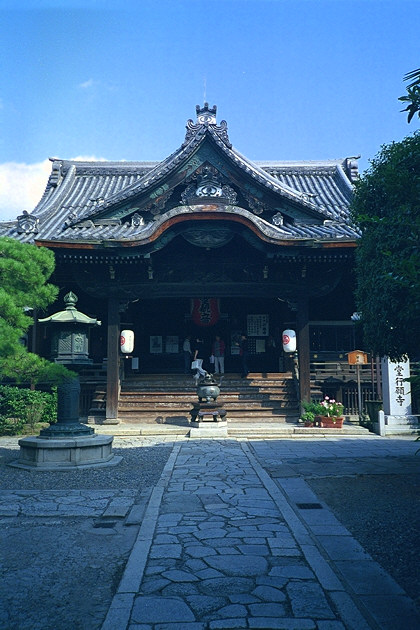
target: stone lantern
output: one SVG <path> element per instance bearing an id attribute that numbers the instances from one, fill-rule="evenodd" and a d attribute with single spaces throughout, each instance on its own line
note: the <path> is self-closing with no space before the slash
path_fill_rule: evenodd
<path id="1" fill-rule="evenodd" d="M 113 436 L 95 434 L 94 429 L 79 421 L 80 383 L 78 373 L 72 378 L 68 378 L 57 387 L 58 406 L 57 411 L 57 421 L 41 431 L 39 437 L 27 437 L 19 440 L 20 452 L 19 460 L 10 464 L 16 467 L 35 470 L 71 470 L 77 468 L 108 466 L 117 464 L 122 458 L 113 454 L 112 449 Z M 70 291 L 64 298 L 66 309 L 40 320 L 41 323 L 48 323 L 54 326 L 51 349 L 51 357 L 55 362 L 68 365 L 73 371 L 91 362 L 88 355 L 88 330 L 89 326 L 102 324 L 98 320 L 85 315 L 76 309 L 77 296 Z"/>
<path id="2" fill-rule="evenodd" d="M 71 291 L 64 296 L 65 310 L 56 313 L 48 317 L 38 320 L 41 323 L 53 325 L 51 345 L 51 354 L 50 358 L 56 362 L 70 366 L 85 365 L 92 362 L 88 354 L 88 330 L 90 326 L 98 326 L 102 323 L 95 318 L 91 318 L 77 310 L 76 305 L 79 298 Z"/>

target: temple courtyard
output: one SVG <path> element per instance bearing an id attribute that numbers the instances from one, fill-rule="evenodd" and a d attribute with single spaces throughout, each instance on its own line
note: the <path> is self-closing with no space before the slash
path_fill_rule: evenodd
<path id="1" fill-rule="evenodd" d="M 0 438 L 1 489 L 0 494 L 1 544 L 0 627 L 5 630 L 207 630 L 245 628 L 301 630 L 411 630 L 420 627 L 418 554 L 420 453 L 414 436 L 386 438 L 370 435 L 291 439 L 191 439 L 181 435 L 115 437 L 113 448 L 123 459 L 117 466 L 66 471 L 29 471 L 7 466 L 18 457 L 18 438 Z"/>

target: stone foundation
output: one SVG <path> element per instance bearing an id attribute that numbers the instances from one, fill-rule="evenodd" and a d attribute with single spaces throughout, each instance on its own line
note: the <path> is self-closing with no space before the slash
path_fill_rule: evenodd
<path id="1" fill-rule="evenodd" d="M 27 437 L 19 440 L 20 451 L 19 459 L 9 465 L 30 470 L 70 470 L 93 467 L 110 466 L 118 464 L 122 458 L 113 454 L 112 449 L 113 436 L 103 435 L 86 436 L 56 439 L 37 437 Z"/>
<path id="2" fill-rule="evenodd" d="M 419 416 L 411 415 L 387 415 L 381 410 L 378 415 L 378 423 L 375 423 L 375 432 L 379 435 L 383 436 L 388 435 L 408 435 L 420 432 Z"/>

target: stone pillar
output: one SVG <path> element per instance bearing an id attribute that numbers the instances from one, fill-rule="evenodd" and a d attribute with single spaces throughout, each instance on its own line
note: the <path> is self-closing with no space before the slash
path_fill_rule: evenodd
<path id="1" fill-rule="evenodd" d="M 298 301 L 297 306 L 297 347 L 299 363 L 299 387 L 300 401 L 309 401 L 311 396 L 310 387 L 310 350 L 309 327 L 308 304 L 308 298 L 305 296 L 301 296 Z"/>
<path id="2" fill-rule="evenodd" d="M 78 376 L 65 381 L 57 387 L 57 422 L 51 425 L 47 428 L 41 430 L 40 435 L 41 438 L 53 438 L 86 436 L 95 434 L 93 428 L 89 427 L 85 424 L 80 423 L 79 416 L 80 382 Z"/>
<path id="3" fill-rule="evenodd" d="M 410 365 L 409 360 L 395 362 L 386 357 L 381 360 L 383 400 L 383 405 L 385 425 L 385 434 L 397 434 L 410 433 L 418 427 L 418 418 L 412 416 L 411 401 L 411 385 L 406 380 L 410 375 Z"/>
<path id="4" fill-rule="evenodd" d="M 118 424 L 118 414 L 119 382 L 119 360 L 120 338 L 119 299 L 114 296 L 110 296 L 108 300 L 108 317 L 107 340 L 107 384 L 106 407 L 106 416 L 105 423 L 110 424 Z"/>

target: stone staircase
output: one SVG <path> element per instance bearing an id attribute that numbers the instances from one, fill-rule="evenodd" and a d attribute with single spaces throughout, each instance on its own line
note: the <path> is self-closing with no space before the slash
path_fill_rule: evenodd
<path id="1" fill-rule="evenodd" d="M 226 410 L 229 423 L 292 423 L 298 420 L 298 408 L 296 392 L 291 373 L 250 373 L 246 379 L 241 379 L 239 374 L 228 374 L 224 376 L 220 386 L 221 392 L 218 400 Z M 126 378 L 122 384 L 118 409 L 118 418 L 125 424 L 144 424 L 148 423 L 186 425 L 190 419 L 191 402 L 197 401 L 195 382 L 190 375 L 165 374 L 133 376 Z M 101 392 L 96 392 L 100 399 Z"/>

